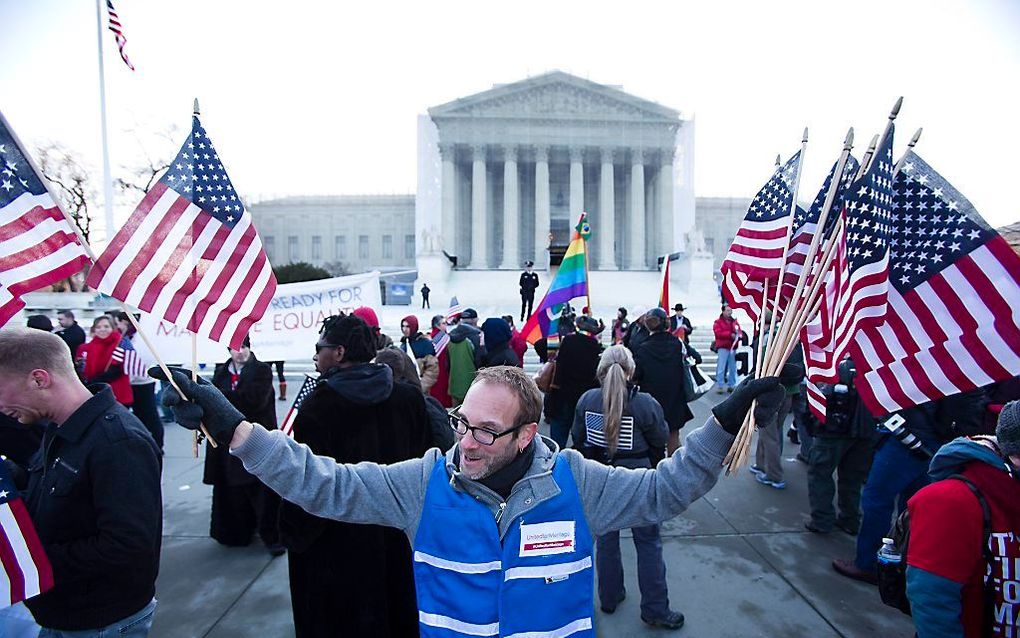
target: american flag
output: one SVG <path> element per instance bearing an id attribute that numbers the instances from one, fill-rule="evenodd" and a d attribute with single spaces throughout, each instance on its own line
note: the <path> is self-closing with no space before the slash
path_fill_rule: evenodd
<path id="1" fill-rule="evenodd" d="M 109 19 L 109 30 L 114 33 L 116 43 L 117 43 L 120 55 L 125 64 L 134 72 L 135 68 L 129 59 L 125 51 L 126 39 L 123 33 L 122 26 L 119 20 L 119 16 L 115 10 L 111 0 L 106 1 Z"/>
<path id="2" fill-rule="evenodd" d="M 596 447 L 609 447 L 605 437 L 605 418 L 603 414 L 598 412 L 586 411 L 585 416 L 586 436 L 587 444 Z M 629 451 L 633 450 L 634 426 L 633 416 L 622 416 L 619 427 L 617 446 L 617 451 Z"/>
<path id="3" fill-rule="evenodd" d="M 67 278 L 80 271 L 90 262 L 74 231 L 45 186 L 41 176 L 33 169 L 5 120 L 0 116 L 0 327 L 25 306 L 20 296 L 25 293 L 45 287 Z"/>
<path id="4" fill-rule="evenodd" d="M 831 269 L 827 270 L 820 310 L 801 333 L 808 378 L 811 383 L 836 383 L 838 379 L 837 363 L 851 350 L 852 341 L 863 329 L 881 322 L 886 310 L 889 264 L 889 241 L 891 230 L 893 201 L 892 188 L 893 163 L 892 148 L 894 129 L 891 124 L 865 173 L 848 187 L 841 215 L 842 223 L 833 239 L 837 243 Z M 824 419 L 819 392 L 809 384 L 808 393 L 809 404 L 819 417 Z M 860 365 L 858 357 L 854 356 L 855 362 Z"/>
<path id="5" fill-rule="evenodd" d="M 306 375 L 305 379 L 295 398 L 293 405 L 285 416 L 280 429 L 287 436 L 293 438 L 294 426 L 297 416 L 302 404 L 318 385 L 319 381 L 318 379 Z"/>
<path id="6" fill-rule="evenodd" d="M 445 317 L 447 321 L 455 319 L 459 314 L 465 310 L 466 306 L 460 303 L 457 297 L 453 296 L 450 302 L 450 306 L 447 311 Z"/>
<path id="7" fill-rule="evenodd" d="M 54 583 L 51 566 L 24 504 L 3 461 L 0 461 L 0 563 L 3 567 L 3 576 L 0 580 L 0 608 L 8 607 L 51 589 Z"/>
<path id="8" fill-rule="evenodd" d="M 444 330 L 440 330 L 436 335 L 432 337 L 432 341 L 435 350 L 435 354 L 438 358 L 449 344 L 450 340 L 448 332 Z"/>
<path id="9" fill-rule="evenodd" d="M 908 151 L 895 181 L 888 301 L 884 322 L 863 328 L 855 339 L 854 360 L 858 367 L 857 389 L 873 414 L 887 413 L 1020 375 L 1020 258 L 994 229 L 987 224 L 968 200 L 914 152 Z"/>
<path id="10" fill-rule="evenodd" d="M 245 209 L 197 115 L 190 136 L 161 180 L 149 191 L 93 267 L 87 282 L 94 288 L 174 324 L 238 350 L 251 325 L 263 317 L 278 285 L 249 212 Z"/>
<path id="11" fill-rule="evenodd" d="M 807 212 L 798 207 L 794 217 L 784 279 L 784 290 L 780 293 L 785 300 L 791 298 L 804 267 L 810 245 L 816 233 L 821 213 L 839 163 L 837 160 L 830 171 Z M 859 164 L 856 159 L 848 155 L 833 201 L 832 210 L 827 216 L 822 238 L 830 235 L 842 206 L 843 198 L 847 189 L 859 170 Z M 810 274 L 805 283 L 805 287 L 811 283 Z M 816 249 L 816 259 L 820 258 L 820 249 Z"/>
<path id="12" fill-rule="evenodd" d="M 764 279 L 770 279 L 774 284 L 784 264 L 783 258 L 788 239 L 791 209 L 794 197 L 794 187 L 800 168 L 800 151 L 783 165 L 776 168 L 774 174 L 753 199 L 721 267 L 724 297 L 730 306 L 745 310 L 755 322 L 760 315 Z"/>

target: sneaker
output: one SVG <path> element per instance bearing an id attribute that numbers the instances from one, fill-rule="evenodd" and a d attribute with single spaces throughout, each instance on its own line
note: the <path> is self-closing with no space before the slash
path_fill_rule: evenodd
<path id="1" fill-rule="evenodd" d="M 807 458 L 802 454 L 798 452 L 795 457 L 796 460 L 800 462 L 805 464 L 809 464 L 809 462 Z"/>
<path id="2" fill-rule="evenodd" d="M 857 528 L 846 523 L 841 522 L 837 522 L 836 525 L 840 530 L 852 537 L 858 536 L 858 530 Z"/>
<path id="3" fill-rule="evenodd" d="M 755 465 L 748 466 L 749 473 L 750 472 L 757 477 L 760 476 L 764 476 L 765 474 L 764 470 Z"/>
<path id="4" fill-rule="evenodd" d="M 816 525 L 814 522 L 809 521 L 804 524 L 805 529 L 813 533 L 818 534 L 828 534 L 832 530 L 828 530 Z"/>
<path id="5" fill-rule="evenodd" d="M 281 556 L 286 553 L 286 548 L 280 544 L 276 544 L 265 547 L 270 555 L 275 558 Z"/>
<path id="6" fill-rule="evenodd" d="M 773 488 L 779 490 L 785 489 L 786 485 L 785 481 L 775 481 L 767 478 L 765 474 L 761 473 L 762 474 L 755 474 L 755 477 L 758 482 L 762 484 Z"/>
<path id="7" fill-rule="evenodd" d="M 725 389 L 721 386 L 719 388 L 718 386 L 717 392 L 718 394 L 722 394 L 725 393 Z"/>
<path id="8" fill-rule="evenodd" d="M 649 619 L 642 616 L 642 621 L 653 627 L 660 627 L 665 629 L 676 630 L 681 628 L 684 624 L 685 619 L 683 614 L 675 611 L 670 610 L 665 617 L 657 619 Z"/>
<path id="9" fill-rule="evenodd" d="M 609 614 L 613 614 L 619 605 L 626 597 L 626 592 L 625 589 L 619 600 L 614 606 L 610 607 L 611 606 L 602 605 L 600 608 L 603 613 Z"/>
<path id="10" fill-rule="evenodd" d="M 795 445 L 800 445 L 799 435 L 795 427 L 791 426 L 787 431 L 787 436 L 791 443 Z"/>

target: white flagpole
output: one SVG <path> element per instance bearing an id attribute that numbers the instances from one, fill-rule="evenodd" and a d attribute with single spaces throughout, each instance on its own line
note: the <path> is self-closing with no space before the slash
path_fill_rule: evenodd
<path id="1" fill-rule="evenodd" d="M 107 245 L 112 240 L 114 233 L 113 202 L 113 189 L 109 155 L 106 107 L 105 77 L 103 47 L 103 12 L 102 8 L 103 0 L 96 0 L 97 30 L 97 42 L 99 77 L 100 112 L 101 122 L 101 141 L 103 161 L 104 218 L 106 229 L 106 239 Z"/>

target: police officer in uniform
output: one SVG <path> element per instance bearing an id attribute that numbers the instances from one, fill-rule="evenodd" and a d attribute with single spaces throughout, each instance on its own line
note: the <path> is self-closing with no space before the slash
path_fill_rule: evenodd
<path id="1" fill-rule="evenodd" d="M 534 299 L 535 292 L 539 285 L 539 276 L 532 270 L 534 263 L 530 260 L 525 262 L 525 272 L 521 273 L 519 283 L 522 303 L 521 314 L 522 323 L 532 315 Z"/>

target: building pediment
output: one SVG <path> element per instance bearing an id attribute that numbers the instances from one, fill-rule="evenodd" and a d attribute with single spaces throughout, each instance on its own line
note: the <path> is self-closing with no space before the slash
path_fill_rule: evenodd
<path id="1" fill-rule="evenodd" d="M 430 116 L 436 120 L 467 118 L 486 118 L 600 120 L 640 121 L 677 123 L 680 117 L 679 112 L 650 101 L 639 98 L 615 88 L 557 71 L 493 89 L 429 109 Z"/>

